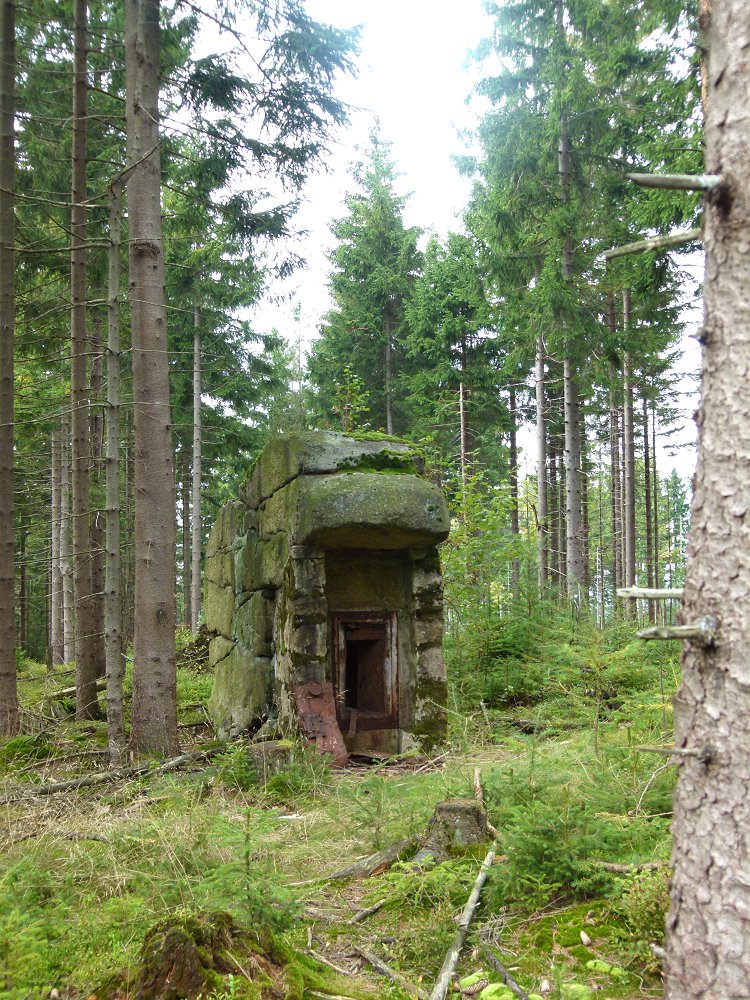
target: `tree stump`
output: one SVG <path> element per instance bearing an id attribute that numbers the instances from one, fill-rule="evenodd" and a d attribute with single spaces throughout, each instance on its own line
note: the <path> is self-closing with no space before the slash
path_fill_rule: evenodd
<path id="1" fill-rule="evenodd" d="M 494 838 L 489 831 L 486 811 L 482 803 L 473 798 L 452 798 L 438 803 L 428 824 L 424 844 L 413 860 L 418 864 L 423 863 L 428 857 L 432 857 L 436 863 L 440 863 L 453 854 L 461 852 L 473 846 L 485 844 Z"/>

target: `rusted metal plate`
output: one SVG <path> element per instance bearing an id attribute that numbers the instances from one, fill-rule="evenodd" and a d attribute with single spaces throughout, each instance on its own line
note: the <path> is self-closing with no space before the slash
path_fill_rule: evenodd
<path id="1" fill-rule="evenodd" d="M 337 722 L 332 683 L 326 682 L 311 681 L 296 685 L 294 689 L 299 724 L 308 746 L 314 746 L 319 751 L 331 755 L 335 766 L 347 766 L 348 756 L 343 737 Z"/>

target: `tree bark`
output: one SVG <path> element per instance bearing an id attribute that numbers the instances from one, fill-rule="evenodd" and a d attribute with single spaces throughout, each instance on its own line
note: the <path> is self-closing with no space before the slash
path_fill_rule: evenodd
<path id="1" fill-rule="evenodd" d="M 547 477 L 547 434 L 545 404 L 545 353 L 543 337 L 540 335 L 537 340 L 536 359 L 536 428 L 537 450 L 537 500 L 538 504 L 537 521 L 538 585 L 540 597 L 545 592 L 549 577 L 549 523 Z"/>
<path id="2" fill-rule="evenodd" d="M 0 737 L 12 736 L 18 729 L 17 677 L 16 673 L 14 521 L 14 350 L 15 328 L 15 129 L 15 75 L 16 71 L 15 4 L 9 0 L 3 0 L 0 9 Z"/>
<path id="3" fill-rule="evenodd" d="M 624 510 L 625 548 L 624 581 L 626 587 L 636 586 L 636 526 L 635 503 L 635 457 L 632 369 L 630 353 L 626 351 L 623 356 L 623 424 L 624 458 L 623 478 L 624 486 Z M 623 291 L 623 329 L 626 336 L 630 326 L 631 316 L 631 297 L 629 288 Z M 627 601 L 625 605 L 626 613 L 635 614 L 636 604 L 632 601 Z"/>
<path id="4" fill-rule="evenodd" d="M 93 619 L 90 514 L 90 450 L 87 369 L 86 291 L 87 161 L 87 0 L 74 0 L 74 59 L 71 220 L 71 400 L 72 446 L 73 548 L 73 576 L 75 611 L 76 719 L 92 719 L 98 715 L 96 684 L 97 675 L 93 639 L 96 627 Z"/>
<path id="5" fill-rule="evenodd" d="M 193 634 L 197 635 L 200 620 L 202 591 L 201 584 L 202 526 L 202 411 L 201 406 L 202 382 L 201 359 L 202 355 L 201 336 L 201 321 L 199 305 L 196 298 L 194 309 L 193 383 L 193 436 L 192 505 L 191 528 L 192 535 L 191 564 L 190 616 Z"/>
<path id="6" fill-rule="evenodd" d="M 191 569 L 192 552 L 190 507 L 191 503 L 191 479 L 190 456 L 187 449 L 183 448 L 182 457 L 181 498 L 182 556 L 183 619 L 185 626 L 193 633 L 191 608 L 192 602 Z"/>
<path id="7" fill-rule="evenodd" d="M 91 492 L 92 506 L 90 517 L 91 561 L 91 598 L 92 652 L 97 678 L 104 677 L 106 672 L 104 610 L 105 570 L 104 538 L 105 514 L 100 508 L 101 498 L 100 492 L 103 478 L 104 428 L 102 397 L 103 383 L 102 369 L 103 361 L 101 330 L 97 318 L 92 324 L 92 333 L 90 339 L 91 366 L 90 429 Z"/>
<path id="8" fill-rule="evenodd" d="M 123 652 L 121 585 L 119 449 L 120 427 L 120 323 L 121 185 L 115 180 L 110 190 L 109 213 L 108 296 L 107 377 L 105 488 L 105 582 L 104 621 L 108 742 L 112 763 L 120 763 L 125 742 L 123 710 L 123 683 L 125 671 Z"/>
<path id="9" fill-rule="evenodd" d="M 60 438 L 61 442 L 61 507 L 60 530 L 60 557 L 63 586 L 63 662 L 72 663 L 75 659 L 75 608 L 73 582 L 73 575 L 70 556 L 70 517 L 71 513 L 70 480 L 70 425 L 66 414 L 61 420 Z"/>
<path id="10" fill-rule="evenodd" d="M 571 360 L 566 358 L 564 362 L 565 453 L 566 521 L 566 572 L 568 597 L 580 603 L 584 598 L 583 590 L 585 573 L 582 540 L 582 518 L 580 407 L 578 386 L 574 366 Z"/>
<path id="11" fill-rule="evenodd" d="M 61 559 L 62 498 L 61 493 L 61 443 L 59 430 L 54 430 L 51 439 L 51 558 L 50 581 L 50 663 L 53 668 L 58 666 L 64 662 L 63 637 L 63 579 Z"/>
<path id="12" fill-rule="evenodd" d="M 654 579 L 654 561 L 653 557 L 654 543 L 652 531 L 651 476 L 651 454 L 649 442 L 649 425 L 647 401 L 644 395 L 642 402 L 642 424 L 644 443 L 644 494 L 645 516 L 647 587 L 653 589 L 656 585 Z M 648 620 L 652 625 L 655 621 L 655 608 L 653 600 L 648 600 L 647 604 L 648 610 Z"/>
<path id="13" fill-rule="evenodd" d="M 701 755 L 682 757 L 674 803 L 671 905 L 667 921 L 666 954 L 666 997 L 670 1000 L 736 1000 L 750 996 L 750 917 L 748 872 L 750 868 L 750 798 L 746 792 L 750 781 L 750 589 L 747 582 L 750 559 L 750 481 L 746 472 L 750 458 L 750 384 L 745 374 L 750 361 L 750 256 L 747 249 L 750 218 L 750 32 L 746 0 L 728 0 L 714 6 L 707 28 L 710 90 L 706 134 L 706 169 L 724 177 L 718 196 L 707 200 L 704 210 L 706 265 L 704 288 L 704 343 L 697 466 L 683 609 L 685 623 L 712 614 L 720 620 L 718 637 L 712 645 L 686 644 L 682 653 L 683 681 L 675 701 L 675 746 Z"/>
<path id="14" fill-rule="evenodd" d="M 126 110 L 129 163 L 132 169 L 129 182 L 129 251 L 135 446 L 135 621 L 133 712 L 131 742 L 135 751 L 173 753 L 177 746 L 175 644 L 175 489 L 169 399 L 165 273 L 162 232 L 158 107 L 160 54 L 159 31 L 159 0 L 129 0 L 126 9 Z"/>
<path id="15" fill-rule="evenodd" d="M 511 387 L 509 391 L 509 413 L 510 419 L 509 448 L 510 512 L 511 530 L 514 548 L 518 545 L 520 534 L 519 517 L 518 462 L 517 435 L 516 425 L 517 413 L 515 388 Z M 516 600 L 519 596 L 520 572 L 520 562 L 516 554 L 513 559 L 511 565 L 511 576 L 513 595 Z"/>

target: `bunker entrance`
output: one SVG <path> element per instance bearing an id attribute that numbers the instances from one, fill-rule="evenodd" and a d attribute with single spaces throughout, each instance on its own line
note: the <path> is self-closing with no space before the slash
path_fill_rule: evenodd
<path id="1" fill-rule="evenodd" d="M 396 619 L 394 614 L 349 612 L 333 614 L 334 656 L 334 682 L 338 720 L 343 732 L 352 737 L 358 730 L 396 728 L 398 724 Z"/>

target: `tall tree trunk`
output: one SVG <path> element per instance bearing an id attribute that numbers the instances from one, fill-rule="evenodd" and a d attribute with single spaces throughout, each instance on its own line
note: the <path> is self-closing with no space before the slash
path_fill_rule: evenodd
<path id="1" fill-rule="evenodd" d="M 28 595 L 28 579 L 26 559 L 27 553 L 27 528 L 24 523 L 20 526 L 19 553 L 19 588 L 18 599 L 19 621 L 19 645 L 22 652 L 28 656 L 29 620 Z"/>
<path id="2" fill-rule="evenodd" d="M 193 631 L 192 624 L 191 604 L 192 600 L 191 573 L 191 561 L 192 557 L 191 544 L 191 519 L 190 514 L 191 492 L 191 479 L 190 458 L 188 450 L 184 448 L 182 455 L 181 500 L 182 543 L 182 577 L 183 599 L 183 620 L 186 627 Z"/>
<path id="3" fill-rule="evenodd" d="M 190 615 L 193 634 L 197 635 L 201 612 L 201 600 L 202 594 L 201 579 L 202 531 L 202 410 L 201 406 L 202 386 L 202 377 L 201 362 L 202 357 L 201 334 L 201 319 L 199 305 L 196 297 L 194 309 L 193 380 L 193 396 L 192 501 L 191 529 L 192 533 L 191 564 Z"/>
<path id="4" fill-rule="evenodd" d="M 63 637 L 63 579 L 61 559 L 62 506 L 61 487 L 61 445 L 59 429 L 52 432 L 51 445 L 51 549 L 50 590 L 50 665 L 54 668 L 64 662 Z"/>
<path id="5" fill-rule="evenodd" d="M 15 653 L 14 474 L 14 342 L 15 320 L 15 136 L 14 131 L 16 54 L 15 31 L 15 3 L 10 0 L 1 0 L 0 11 L 0 737 L 12 736 L 18 729 L 17 679 Z"/>
<path id="6" fill-rule="evenodd" d="M 106 675 L 104 608 L 105 572 L 104 543 L 104 512 L 100 509 L 103 472 L 104 428 L 102 398 L 103 380 L 102 371 L 103 359 L 100 327 L 98 318 L 92 325 L 92 333 L 90 339 L 91 366 L 90 447 L 91 470 L 92 508 L 90 519 L 91 559 L 91 593 L 92 653 L 98 678 Z"/>
<path id="7" fill-rule="evenodd" d="M 564 362 L 565 449 L 566 527 L 566 559 L 567 593 L 570 598 L 580 602 L 584 598 L 583 590 L 585 574 L 582 535 L 581 445 L 579 392 L 573 364 L 567 357 Z"/>
<path id="8" fill-rule="evenodd" d="M 544 593 L 549 579 L 549 526 L 547 476 L 547 435 L 545 405 L 545 353 L 543 337 L 541 335 L 537 338 L 535 387 L 536 391 L 536 429 L 537 451 L 537 498 L 538 502 L 537 523 L 538 586 L 540 596 Z"/>
<path id="9" fill-rule="evenodd" d="M 549 552 L 550 574 L 551 580 L 555 587 L 562 587 L 559 536 L 559 523 L 560 519 L 559 496 L 557 477 L 557 451 L 554 441 L 550 439 L 549 460 L 548 528 L 549 536 Z"/>
<path id="10" fill-rule="evenodd" d="M 689 551 L 682 614 L 687 623 L 712 615 L 720 624 L 715 643 L 689 643 L 682 650 L 683 683 L 675 700 L 675 745 L 694 755 L 681 758 L 674 803 L 671 908 L 667 919 L 666 1000 L 727 1000 L 750 996 L 750 910 L 748 903 L 750 800 L 747 791 L 750 780 L 750 592 L 746 581 L 750 546 L 750 482 L 746 473 L 750 456 L 750 384 L 745 374 L 750 361 L 750 257 L 747 245 L 750 222 L 750 40 L 746 0 L 727 0 L 714 6 L 707 26 L 710 88 L 706 133 L 706 170 L 724 177 L 724 188 L 704 206 L 705 281 L 704 286 L 704 346 L 698 426 L 700 430 Z"/>
<path id="11" fill-rule="evenodd" d="M 642 399 L 642 424 L 644 444 L 644 495 L 645 517 L 646 553 L 647 583 L 648 589 L 656 586 L 654 575 L 654 561 L 653 557 L 654 545 L 652 526 L 651 488 L 651 452 L 649 442 L 649 424 L 647 400 L 644 395 Z M 649 623 L 653 624 L 656 618 L 655 613 L 654 601 L 650 600 L 647 602 Z"/>
<path id="12" fill-rule="evenodd" d="M 459 436 L 460 440 L 459 445 L 460 452 L 459 456 L 462 487 L 465 493 L 467 485 L 468 473 L 467 467 L 468 463 L 467 452 L 466 406 L 465 399 L 465 389 L 463 377 L 459 384 Z"/>
<path id="13" fill-rule="evenodd" d="M 563 367 L 565 445 L 566 521 L 566 584 L 568 596 L 579 602 L 583 599 L 584 579 L 585 574 L 582 537 L 581 496 L 581 428 L 580 399 L 575 365 L 571 355 L 572 347 L 569 335 L 566 339 Z M 568 123 L 563 112 L 560 117 L 559 166 L 562 205 L 567 205 L 570 200 L 571 172 Z M 568 233 L 565 237 L 563 248 L 562 275 L 565 282 L 572 285 L 573 273 L 573 243 L 572 234 Z M 558 21 L 561 17 L 562 5 L 558 3 Z"/>
<path id="14" fill-rule="evenodd" d="M 123 645 L 127 646 L 132 644 L 134 637 L 135 567 L 133 472 L 134 460 L 134 447 L 132 429 L 132 416 L 125 410 L 124 457 L 124 508 L 123 525 L 125 565 L 121 572 L 123 614 L 122 623 Z"/>
<path id="15" fill-rule="evenodd" d="M 654 581 L 654 587 L 659 588 L 661 584 L 660 555 L 659 512 L 658 506 L 659 496 L 659 477 L 658 473 L 656 443 L 657 439 L 656 428 L 656 405 L 652 403 L 652 446 L 651 450 L 653 481 L 652 497 L 653 507 L 653 521 L 652 525 L 653 535 Z"/>
<path id="16" fill-rule="evenodd" d="M 625 560 L 624 569 L 625 587 L 633 587 L 636 583 L 636 524 L 635 501 L 635 454 L 632 367 L 630 354 L 626 351 L 623 356 L 623 419 L 624 465 L 623 470 L 624 496 Z M 623 291 L 623 329 L 626 336 L 629 329 L 631 320 L 631 297 L 629 288 Z M 634 615 L 636 610 L 636 602 L 630 600 L 625 603 L 628 613 Z"/>
<path id="17" fill-rule="evenodd" d="M 110 188 L 109 215 L 108 292 L 107 379 L 105 485 L 105 543 L 104 622 L 108 740 L 112 763 L 117 764 L 121 759 L 125 741 L 123 710 L 123 683 L 125 671 L 123 652 L 121 588 L 119 446 L 120 430 L 120 311 L 121 235 L 121 184 L 116 180 Z"/>
<path id="18" fill-rule="evenodd" d="M 71 394 L 72 442 L 73 546 L 74 586 L 76 617 L 75 659 L 76 663 L 76 719 L 92 719 L 99 713 L 96 688 L 97 670 L 94 654 L 94 639 L 96 624 L 93 617 L 90 515 L 90 449 L 87 374 L 86 286 L 87 156 L 87 0 L 74 0 L 74 58 L 71 235 Z"/>
<path id="19" fill-rule="evenodd" d="M 62 415 L 60 436 L 61 446 L 61 507 L 60 530 L 60 559 L 63 584 L 63 657 L 65 663 L 73 663 L 75 659 L 75 609 L 73 579 L 70 551 L 71 492 L 70 487 L 70 425 L 67 415 Z"/>
<path id="20" fill-rule="evenodd" d="M 135 629 L 133 711 L 131 742 L 136 751 L 173 753 L 177 745 L 175 646 L 175 488 L 170 416 L 165 273 L 162 233 L 158 108 L 160 54 L 159 31 L 159 0 L 130 0 L 126 7 L 126 67 L 128 158 L 132 171 L 129 182 L 129 239 L 135 447 Z"/>
<path id="21" fill-rule="evenodd" d="M 584 595 L 587 600 L 590 590 L 591 578 L 589 553 L 590 549 L 589 540 L 590 527 L 589 518 L 589 480 L 585 450 L 582 446 L 581 491 L 582 540 L 582 545 L 584 561 L 583 569 L 584 573 L 583 582 Z"/>
<path id="22" fill-rule="evenodd" d="M 518 461 L 517 436 L 516 422 L 517 418 L 516 396 L 515 387 L 510 387 L 509 392 L 509 414 L 510 418 L 509 449 L 510 510 L 511 530 L 515 550 L 519 542 L 520 536 L 519 516 Z M 511 564 L 511 578 L 514 597 L 518 599 L 519 595 L 520 573 L 520 561 L 515 554 Z"/>

